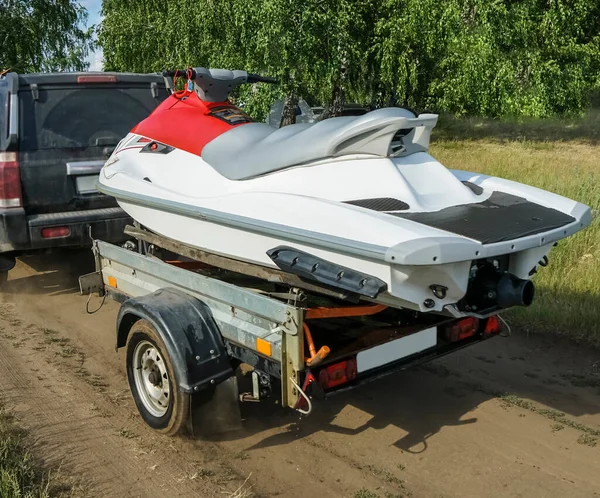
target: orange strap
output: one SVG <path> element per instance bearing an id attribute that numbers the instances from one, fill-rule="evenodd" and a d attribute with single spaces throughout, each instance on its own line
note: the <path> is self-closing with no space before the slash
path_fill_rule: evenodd
<path id="1" fill-rule="evenodd" d="M 386 305 L 370 305 L 368 306 L 363 306 L 336 308 L 326 308 L 324 307 L 307 309 L 305 313 L 305 319 L 320 319 L 331 318 L 352 317 L 367 316 L 376 314 L 386 309 Z M 317 352 L 309 326 L 305 322 L 303 325 L 304 336 L 309 350 L 310 357 L 305 357 L 305 362 L 310 366 L 315 366 L 322 362 L 331 350 L 326 346 L 321 347 Z"/>
<path id="2" fill-rule="evenodd" d="M 368 306 L 347 307 L 339 308 L 310 308 L 306 310 L 305 319 L 316 319 L 331 318 L 350 317 L 367 316 L 376 314 L 386 309 L 387 305 L 370 305 Z"/>

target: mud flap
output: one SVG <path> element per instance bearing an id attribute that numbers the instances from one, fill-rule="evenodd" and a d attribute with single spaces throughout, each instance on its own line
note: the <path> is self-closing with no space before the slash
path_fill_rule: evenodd
<path id="1" fill-rule="evenodd" d="M 238 385 L 236 375 L 218 384 L 214 389 L 208 389 L 193 396 L 191 405 L 190 432 L 193 438 L 206 438 L 214 435 L 241 430 L 242 428 Z"/>

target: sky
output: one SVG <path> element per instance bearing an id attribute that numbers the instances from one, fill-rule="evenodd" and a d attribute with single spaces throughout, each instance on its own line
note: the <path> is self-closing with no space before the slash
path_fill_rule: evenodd
<path id="1" fill-rule="evenodd" d="M 79 3 L 88 10 L 88 19 L 87 24 L 88 26 L 100 24 L 101 20 L 100 12 L 102 0 L 79 0 Z M 90 71 L 103 71 L 103 58 L 102 49 L 98 48 L 96 51 L 89 54 L 86 60 L 90 63 Z"/>

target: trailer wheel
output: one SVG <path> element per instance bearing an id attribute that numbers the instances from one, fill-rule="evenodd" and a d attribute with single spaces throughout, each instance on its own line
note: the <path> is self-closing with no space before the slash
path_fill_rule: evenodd
<path id="1" fill-rule="evenodd" d="M 127 343 L 126 366 L 130 389 L 137 407 L 144 421 L 151 427 L 161 433 L 172 436 L 181 431 L 189 418 L 190 410 L 190 395 L 179 391 L 176 377 L 164 343 L 153 326 L 145 320 L 139 320 L 131 328 Z"/>

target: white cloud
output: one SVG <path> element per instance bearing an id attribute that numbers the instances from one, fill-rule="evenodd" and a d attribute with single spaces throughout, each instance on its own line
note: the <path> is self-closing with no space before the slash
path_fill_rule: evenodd
<path id="1" fill-rule="evenodd" d="M 100 13 L 101 5 L 101 0 L 80 0 L 79 3 L 88 10 L 88 14 L 87 27 L 94 25 L 97 27 L 101 24 L 103 18 Z M 88 54 L 86 61 L 90 64 L 89 71 L 103 71 L 104 61 L 102 48 L 98 47 L 96 50 Z"/>
<path id="2" fill-rule="evenodd" d="M 101 0 L 80 0 L 79 4 L 88 10 L 88 25 L 99 24 L 100 20 Z"/>
<path id="3" fill-rule="evenodd" d="M 98 47 L 98 49 L 88 55 L 87 60 L 90 64 L 89 71 L 103 71 L 104 61 L 103 52 L 101 47 Z"/>

